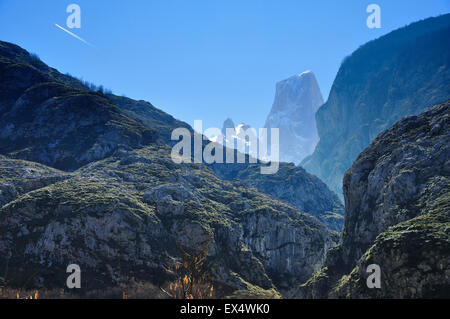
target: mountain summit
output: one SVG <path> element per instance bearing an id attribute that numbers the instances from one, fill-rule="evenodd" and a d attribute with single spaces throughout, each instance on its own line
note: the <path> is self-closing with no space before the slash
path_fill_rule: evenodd
<path id="1" fill-rule="evenodd" d="M 265 128 L 279 128 L 280 138 L 280 160 L 283 161 L 298 163 L 313 152 L 316 145 L 319 140 L 316 127 L 315 114 L 318 109 L 323 103 L 323 99 L 313 71 L 306 71 L 300 74 L 295 75 L 277 83 L 275 98 L 272 108 L 266 120 Z"/>

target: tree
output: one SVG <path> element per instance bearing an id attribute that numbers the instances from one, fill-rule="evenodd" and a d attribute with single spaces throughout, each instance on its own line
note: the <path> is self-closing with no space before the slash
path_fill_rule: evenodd
<path id="1" fill-rule="evenodd" d="M 209 245 L 209 240 L 202 245 L 200 250 L 189 253 L 187 249 L 179 245 L 179 248 L 181 252 L 181 256 L 174 261 L 173 271 L 176 275 L 177 279 L 169 284 L 169 290 L 168 294 L 175 299 L 203 299 L 212 298 L 213 296 L 214 287 L 210 282 L 210 277 L 205 269 L 204 265 L 208 255 Z"/>

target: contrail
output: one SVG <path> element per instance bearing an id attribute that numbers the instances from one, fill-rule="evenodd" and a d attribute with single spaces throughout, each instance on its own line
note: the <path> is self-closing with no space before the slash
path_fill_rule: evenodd
<path id="1" fill-rule="evenodd" d="M 55 26 L 66 32 L 72 36 L 83 42 L 88 45 L 92 46 L 92 44 L 91 44 L 83 39 L 83 38 L 80 37 L 66 29 L 55 23 Z"/>

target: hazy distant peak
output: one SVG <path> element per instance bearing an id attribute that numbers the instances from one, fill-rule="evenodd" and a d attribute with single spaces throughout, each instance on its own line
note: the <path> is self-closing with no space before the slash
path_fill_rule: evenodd
<path id="1" fill-rule="evenodd" d="M 274 102 L 271 110 L 267 118 L 265 127 L 270 128 L 279 128 L 280 138 L 280 160 L 298 163 L 305 157 L 313 152 L 314 148 L 318 141 L 315 119 L 315 113 L 319 107 L 323 104 L 323 99 L 314 72 L 307 70 L 299 74 L 296 74 L 277 83 Z"/>

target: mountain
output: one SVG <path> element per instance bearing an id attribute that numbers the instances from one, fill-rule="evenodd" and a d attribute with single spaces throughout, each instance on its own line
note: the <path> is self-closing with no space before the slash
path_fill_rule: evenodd
<path id="1" fill-rule="evenodd" d="M 312 278 L 298 289 L 296 297 L 322 298 L 328 297 L 363 298 L 448 298 L 450 259 L 450 125 L 450 99 L 416 116 L 409 116 L 399 121 L 391 128 L 381 132 L 358 157 L 344 177 L 344 194 L 346 202 L 344 227 L 341 244 L 329 251 L 325 264 Z M 366 285 L 367 267 L 373 263 L 381 267 L 381 289 L 369 289 Z"/>
<path id="2" fill-rule="evenodd" d="M 300 163 L 304 158 L 312 153 L 319 139 L 316 126 L 315 114 L 318 109 L 323 103 L 323 99 L 317 82 L 314 74 L 310 71 L 306 71 L 277 83 L 274 103 L 265 123 L 265 128 L 279 128 L 279 134 L 280 161 L 287 162 Z"/>
<path id="3" fill-rule="evenodd" d="M 154 143 L 170 142 L 170 132 L 177 127 L 189 127 L 188 125 L 177 120 L 154 107 L 149 103 L 89 90 L 80 81 L 59 73 L 16 45 L 0 41 L 0 71 L 3 76 L 0 80 L 0 153 L 12 157 L 37 162 L 64 170 L 74 170 L 92 161 L 102 159 L 112 154 L 121 147 L 135 148 Z"/>
<path id="4" fill-rule="evenodd" d="M 339 70 L 326 103 L 317 111 L 316 118 L 320 140 L 313 154 L 303 160 L 301 164 L 306 170 L 322 179 L 333 191 L 342 196 L 342 180 L 345 172 L 363 149 L 383 130 L 388 128 L 406 115 L 418 114 L 427 108 L 450 98 L 450 31 L 450 13 L 439 17 L 427 19 L 397 30 L 364 45 L 343 61 Z"/>
<path id="5" fill-rule="evenodd" d="M 321 222 L 322 215 L 328 215 L 332 227 L 342 214 L 342 205 L 335 195 L 318 179 L 295 167 L 287 167 L 278 174 L 258 176 L 258 186 L 247 183 L 247 172 L 255 173 L 257 169 L 249 164 L 235 164 L 215 170 L 214 165 L 192 164 L 175 164 L 171 159 L 171 131 L 178 127 L 192 128 L 148 103 L 92 90 L 76 79 L 59 73 L 22 49 L 10 43 L 0 42 L 0 233 L 0 269 L 2 285 L 31 288 L 60 288 L 65 286 L 67 265 L 74 263 L 82 267 L 83 293 L 91 289 L 107 290 L 111 287 L 121 287 L 132 281 L 148 283 L 168 290 L 168 284 L 178 278 L 172 267 L 187 251 L 193 255 L 208 253 L 203 272 L 214 285 L 216 297 L 243 295 L 253 297 L 285 295 L 297 282 L 305 281 L 324 261 L 326 251 L 337 244 L 339 235 Z M 280 180 L 289 180 L 291 186 L 281 193 Z M 300 191 L 294 186 L 298 183 L 305 183 L 305 190 Z M 219 172 L 228 178 L 221 178 Z"/>
<path id="6" fill-rule="evenodd" d="M 0 57 L 0 72 L 3 76 L 0 80 L 0 153 L 11 157 L 34 161 L 64 170 L 73 170 L 94 160 L 98 160 L 110 155 L 121 145 L 137 147 L 157 141 L 159 137 L 156 131 L 143 125 L 140 121 L 125 114 L 102 93 L 85 90 L 76 80 L 70 81 L 52 69 L 42 66 L 43 62 L 36 62 L 30 57 L 26 58 L 27 52 L 11 44 L 0 42 L 0 53 L 8 52 Z M 72 82 L 79 85 L 69 86 Z"/>

